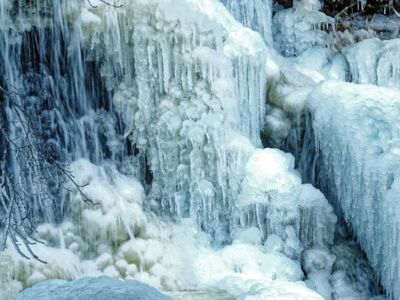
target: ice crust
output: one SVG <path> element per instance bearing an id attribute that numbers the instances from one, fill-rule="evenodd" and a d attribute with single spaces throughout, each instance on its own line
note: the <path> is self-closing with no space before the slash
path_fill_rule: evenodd
<path id="1" fill-rule="evenodd" d="M 319 11 L 320 6 L 320 2 L 315 0 L 303 0 L 301 1 L 294 1 L 293 8 L 282 10 L 276 13 L 273 18 L 273 27 L 274 47 L 284 55 L 287 56 L 297 56 L 307 49 L 317 45 L 326 47 L 329 43 L 327 30 L 329 26 L 333 26 L 334 20 L 323 13 Z"/>

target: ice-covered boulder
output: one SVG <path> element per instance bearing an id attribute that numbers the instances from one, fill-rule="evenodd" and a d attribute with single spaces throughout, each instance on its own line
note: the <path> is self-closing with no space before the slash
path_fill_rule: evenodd
<path id="1" fill-rule="evenodd" d="M 171 298 L 151 286 L 135 280 L 121 280 L 104 276 L 102 277 L 86 277 L 75 281 L 53 280 L 45 281 L 23 291 L 17 296 L 17 300 L 30 300 L 34 299 L 39 300 L 51 299 L 52 300 L 79 300 L 83 299 L 92 300 L 126 299 L 145 300 L 167 300 Z"/>

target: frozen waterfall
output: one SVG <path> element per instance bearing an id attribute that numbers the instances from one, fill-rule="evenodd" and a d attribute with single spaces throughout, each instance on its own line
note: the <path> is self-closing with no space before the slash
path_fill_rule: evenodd
<path id="1" fill-rule="evenodd" d="M 341 47 L 333 37 L 334 20 L 319 11 L 320 2 L 312 0 L 293 1 L 295 7 L 272 13 L 272 0 L 130 0 L 110 2 L 100 0 L 58 0 L 16 1 L 0 0 L 0 247 L 0 299 L 12 299 L 21 290 L 50 279 L 73 280 L 88 276 L 103 276 L 139 280 L 178 298 L 192 299 L 198 291 L 205 300 L 217 294 L 222 299 L 366 299 L 381 296 L 373 272 L 359 246 L 344 233 L 349 225 L 390 298 L 397 299 L 400 294 L 398 223 L 396 217 L 398 153 L 396 117 L 399 113 L 399 64 L 396 58 L 398 40 L 383 41 L 371 39 Z"/>

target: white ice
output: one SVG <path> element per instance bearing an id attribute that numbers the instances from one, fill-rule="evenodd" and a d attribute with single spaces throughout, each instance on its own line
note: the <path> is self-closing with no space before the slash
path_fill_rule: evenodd
<path id="1" fill-rule="evenodd" d="M 400 129 L 398 125 L 398 118 L 400 111 L 400 95 L 399 90 L 366 85 L 359 85 L 327 81 L 317 86 L 309 95 L 309 107 L 312 117 L 312 126 L 318 153 L 320 157 L 324 175 L 334 186 L 334 197 L 343 211 L 345 220 L 350 223 L 362 248 L 366 253 L 373 267 L 378 273 L 382 283 L 390 296 L 396 299 L 400 296 L 400 289 L 398 284 L 400 277 L 398 264 L 399 260 L 399 235 L 400 225 L 398 221 L 398 188 L 400 164 Z"/>

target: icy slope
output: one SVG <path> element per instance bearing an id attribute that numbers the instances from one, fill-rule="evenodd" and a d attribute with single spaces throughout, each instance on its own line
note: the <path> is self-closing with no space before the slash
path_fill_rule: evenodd
<path id="1" fill-rule="evenodd" d="M 341 207 L 345 219 L 352 227 L 362 248 L 366 252 L 373 267 L 378 273 L 383 284 L 391 298 L 396 299 L 400 298 L 400 288 L 398 284 L 400 280 L 399 256 L 400 242 L 399 238 L 400 226 L 398 214 L 400 208 L 398 203 L 400 166 L 400 128 L 398 124 L 398 117 L 400 113 L 400 90 L 383 88 L 367 85 L 358 85 L 328 81 L 319 85 L 309 94 L 308 102 L 312 125 L 313 136 L 305 136 L 316 148 L 316 159 L 320 172 L 314 180 L 335 185 L 330 188 L 333 197 Z"/>

